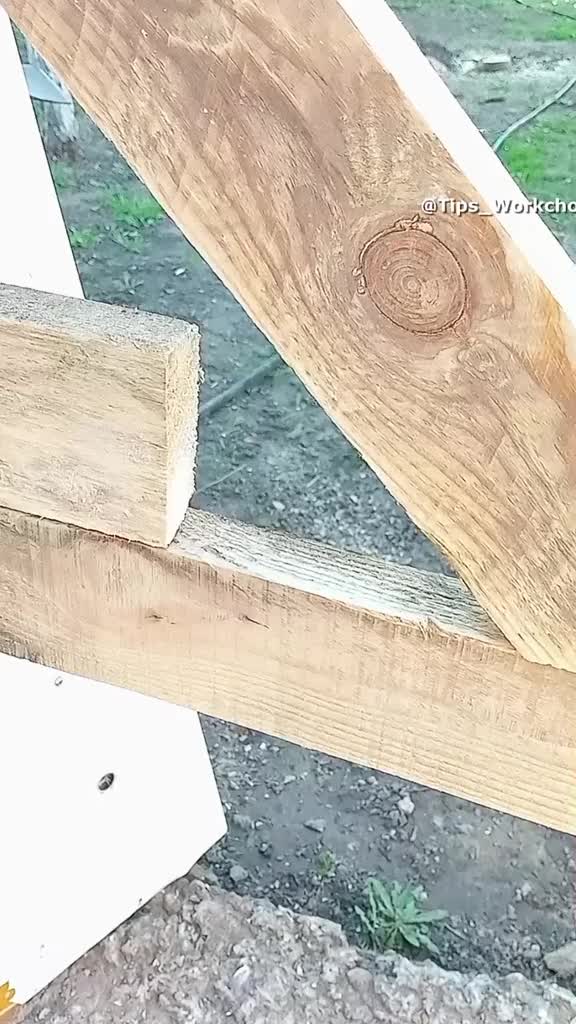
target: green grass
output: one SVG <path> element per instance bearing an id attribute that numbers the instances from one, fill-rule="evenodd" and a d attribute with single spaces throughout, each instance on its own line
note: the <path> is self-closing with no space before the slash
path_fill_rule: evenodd
<path id="1" fill-rule="evenodd" d="M 439 925 L 448 916 L 445 910 L 426 910 L 423 906 L 428 898 L 420 887 L 402 886 L 397 882 L 385 883 L 373 878 L 368 881 L 365 892 L 365 906 L 355 908 L 360 921 L 362 938 L 365 944 L 380 952 L 391 949 L 403 951 L 410 947 L 438 953 L 438 949 L 431 936 L 431 930 Z"/>
<path id="2" fill-rule="evenodd" d="M 527 194 L 546 199 L 553 199 L 557 196 L 566 200 L 576 200 L 576 116 L 572 113 L 550 112 L 517 133 L 502 148 L 501 155 L 504 162 L 520 186 Z"/>
<path id="3" fill-rule="evenodd" d="M 519 137 L 511 138 L 509 142 L 504 145 L 502 152 L 503 159 L 510 172 L 524 191 L 533 192 L 541 188 L 547 174 L 548 155 L 545 147 L 541 146 L 539 139 L 537 146 L 531 139 Z"/>
<path id="4" fill-rule="evenodd" d="M 92 249 L 97 245 L 101 238 L 100 232 L 96 228 L 88 227 L 83 229 L 71 228 L 69 231 L 69 237 L 72 248 L 78 250 L 85 250 Z"/>
<path id="5" fill-rule="evenodd" d="M 151 194 L 134 190 L 129 192 L 110 192 L 105 201 L 106 205 L 113 215 L 117 226 L 124 230 L 137 232 L 162 220 L 165 215 L 163 209 Z"/>
<path id="6" fill-rule="evenodd" d="M 543 14 L 554 11 L 553 16 L 565 14 L 567 22 L 576 18 L 576 3 L 572 0 L 526 0 L 534 11 Z"/>
<path id="7" fill-rule="evenodd" d="M 536 40 L 547 41 L 572 41 L 576 40 L 576 21 L 560 21 L 541 30 L 535 28 L 534 37 Z"/>
<path id="8" fill-rule="evenodd" d="M 572 113 L 550 111 L 516 134 L 503 146 L 500 155 L 513 176 L 526 195 L 545 200 L 559 199 L 569 201 L 576 201 L 576 116 Z M 544 213 L 542 218 L 559 238 L 561 242 L 573 235 L 575 215 L 570 213 Z"/>
<path id="9" fill-rule="evenodd" d="M 71 188 L 74 183 L 74 175 L 71 167 L 67 164 L 61 161 L 54 161 L 51 165 L 52 178 L 57 189 L 61 191 Z"/>
<path id="10" fill-rule="evenodd" d="M 441 10 L 445 12 L 470 12 L 470 23 L 475 24 L 474 15 L 482 11 L 497 17 L 501 40 L 500 47 L 495 43 L 496 48 L 506 48 L 506 39 L 532 39 L 536 41 L 570 41 L 576 39 L 576 21 L 571 20 L 573 14 L 576 18 L 576 6 L 572 0 L 526 0 L 528 7 L 511 0 L 392 0 L 391 6 L 400 16 L 404 12 L 434 10 Z M 571 17 L 563 20 L 550 11 L 564 11 Z"/>

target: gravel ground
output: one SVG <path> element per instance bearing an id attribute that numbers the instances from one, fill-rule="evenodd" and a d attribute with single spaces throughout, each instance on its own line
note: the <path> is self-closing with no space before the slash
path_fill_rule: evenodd
<path id="1" fill-rule="evenodd" d="M 58 980 L 47 994 L 28 1004 L 27 1024 L 139 1024 L 223 1024 L 227 1019 L 242 1024 L 344 1024 L 350 1022 L 390 1024 L 575 1024 L 576 997 L 555 985 L 531 983 L 518 974 L 495 981 L 483 975 L 473 977 L 444 971 L 432 963 L 416 965 L 394 954 L 374 957 L 350 947 L 341 929 L 331 922 L 274 908 L 269 902 L 242 898 L 194 881 L 176 883 Z"/>

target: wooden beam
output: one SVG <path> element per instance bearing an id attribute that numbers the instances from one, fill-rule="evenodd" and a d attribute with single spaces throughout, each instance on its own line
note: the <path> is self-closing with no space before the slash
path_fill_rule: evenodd
<path id="1" fill-rule="evenodd" d="M 0 505 L 157 545 L 169 544 L 181 522 L 193 489 L 198 383 L 198 332 L 194 326 L 151 314 L 9 286 L 0 286 Z"/>
<path id="2" fill-rule="evenodd" d="M 440 545 L 512 643 L 528 658 L 576 670 L 576 478 L 573 444 L 575 425 L 576 269 L 540 221 L 530 214 L 458 215 L 450 211 L 426 214 L 421 205 L 430 196 L 450 197 L 490 212 L 499 199 L 521 200 L 521 193 L 382 0 L 216 0 L 4 0 L 7 10 L 64 79 L 332 417 L 417 522 Z"/>
<path id="3" fill-rule="evenodd" d="M 223 521 L 205 513 L 190 510 L 174 542 L 166 549 L 155 549 L 6 510 L 0 512 L 0 650 L 63 670 L 114 683 L 398 775 L 576 834 L 576 678 L 571 674 L 523 661 L 457 580 L 403 567 Z"/>

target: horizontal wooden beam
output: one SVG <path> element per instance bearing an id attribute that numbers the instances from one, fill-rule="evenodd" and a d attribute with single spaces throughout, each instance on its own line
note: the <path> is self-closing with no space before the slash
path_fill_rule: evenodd
<path id="1" fill-rule="evenodd" d="M 573 447 L 576 331 L 576 268 L 536 215 L 513 211 L 523 196 L 383 0 L 162 0 L 4 0 L 6 8 L 148 185 L 421 528 L 441 546 L 499 627 L 527 658 L 576 670 L 576 476 Z M 509 213 L 495 210 L 502 201 L 511 203 Z M 437 197 L 436 213 L 422 204 Z"/>
<path id="2" fill-rule="evenodd" d="M 193 325 L 150 314 L 11 286 L 0 286 L 0 505 L 157 545 L 169 544 L 181 522 L 193 490 L 199 365 L 198 332 Z"/>
<path id="3" fill-rule="evenodd" d="M 569 832 L 576 833 L 576 676 L 526 661 L 516 653 L 457 579 L 390 565 L 373 557 L 349 554 L 189 511 L 174 542 L 166 549 L 156 549 L 7 510 L 0 511 L 0 650 L 67 671 L 114 683 L 416 781 Z"/>

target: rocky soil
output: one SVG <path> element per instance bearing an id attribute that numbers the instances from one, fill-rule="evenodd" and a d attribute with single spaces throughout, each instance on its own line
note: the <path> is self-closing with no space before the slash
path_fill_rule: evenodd
<path id="1" fill-rule="evenodd" d="M 350 947 L 338 924 L 273 907 L 269 902 L 242 898 L 192 880 L 174 884 L 58 980 L 46 994 L 29 1003 L 26 1024 L 223 1024 L 228 1020 L 242 1024 L 350 1024 L 571 1024 L 576 1021 L 576 997 L 555 985 L 532 983 L 516 973 L 499 980 L 448 972 L 431 963 L 417 965 L 392 953 L 376 957 Z"/>

